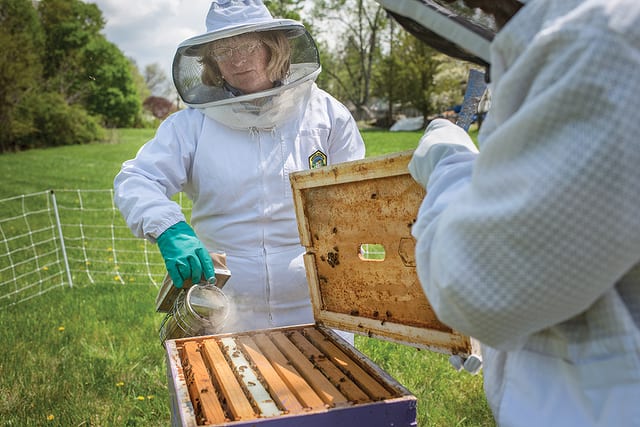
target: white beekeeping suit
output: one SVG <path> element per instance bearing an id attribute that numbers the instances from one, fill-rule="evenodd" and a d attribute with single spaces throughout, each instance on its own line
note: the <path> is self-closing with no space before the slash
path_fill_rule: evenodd
<path id="1" fill-rule="evenodd" d="M 223 289 L 231 301 L 232 312 L 222 332 L 233 332 L 313 322 L 309 293 L 302 257 L 304 250 L 300 243 L 289 178 L 291 172 L 364 157 L 364 145 L 354 120 L 347 108 L 314 84 L 320 68 L 315 42 L 301 24 L 292 20 L 274 19 L 260 1 L 217 0 L 213 2 L 207 18 L 207 33 L 186 40 L 179 46 L 174 61 L 174 81 L 184 102 L 192 108 L 178 112 L 162 123 L 153 139 L 143 146 L 135 158 L 126 162 L 115 179 L 116 202 L 135 235 L 155 241 L 172 226 L 186 220 L 178 205 L 170 199 L 178 192 L 185 192 L 193 202 L 191 222 L 196 234 L 208 251 L 226 252 L 231 277 Z M 237 48 L 212 48 L 214 42 L 248 34 L 266 39 L 266 34 L 275 32 L 286 37 L 281 44 L 291 51 L 284 63 L 290 63 L 287 73 L 269 89 L 245 94 L 225 81 L 218 84 L 205 78 L 204 59 L 236 59 Z M 259 45 L 241 46 L 243 55 L 266 47 Z"/>
<path id="2" fill-rule="evenodd" d="M 640 156 L 638 108 L 640 96 L 640 4 L 634 0 L 529 0 L 494 37 L 490 47 L 492 106 L 479 134 L 479 154 L 475 153 L 468 136 L 449 122 L 438 120 L 429 125 L 409 167 L 413 176 L 427 187 L 427 194 L 412 231 L 417 240 L 416 257 L 420 281 L 439 318 L 446 324 L 483 342 L 485 390 L 497 423 L 502 426 L 640 426 Z"/>

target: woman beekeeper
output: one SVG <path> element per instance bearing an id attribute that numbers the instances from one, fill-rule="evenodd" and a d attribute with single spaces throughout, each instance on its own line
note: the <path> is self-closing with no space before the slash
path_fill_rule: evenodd
<path id="1" fill-rule="evenodd" d="M 416 262 L 421 283 L 440 320 L 482 342 L 486 396 L 499 426 L 640 426 L 640 156 L 638 108 L 640 93 L 640 2 L 633 0 L 468 0 L 464 2 L 497 14 L 498 21 L 507 22 L 491 42 L 472 36 L 472 25 L 457 26 L 465 16 L 479 16 L 478 10 L 466 8 L 461 1 L 409 0 L 378 0 L 402 19 L 420 19 L 425 26 L 463 47 L 462 51 L 478 53 L 491 67 L 491 106 L 478 137 L 479 154 L 466 133 L 448 121 L 436 120 L 429 125 L 408 167 L 415 179 L 428 189 L 412 232 L 417 239 Z M 451 7 L 452 13 L 439 13 Z"/>
<path id="2" fill-rule="evenodd" d="M 162 123 L 153 139 L 144 145 L 133 160 L 126 161 L 115 179 L 115 200 L 134 235 L 157 242 L 175 286 L 182 287 L 185 279 L 196 283 L 215 274 L 208 252 L 225 252 L 232 275 L 223 289 L 231 302 L 232 312 L 222 332 L 233 332 L 312 322 L 313 318 L 294 209 L 289 177 L 292 172 L 364 157 L 364 145 L 354 120 L 346 108 L 313 83 L 320 72 L 319 56 L 314 41 L 302 25 L 295 21 L 274 18 L 259 0 L 217 0 L 212 3 L 206 19 L 207 32 L 181 43 L 174 58 L 173 79 L 181 98 L 191 108 L 175 113 Z M 193 201 L 191 229 L 178 205 L 170 198 L 182 191 Z"/>

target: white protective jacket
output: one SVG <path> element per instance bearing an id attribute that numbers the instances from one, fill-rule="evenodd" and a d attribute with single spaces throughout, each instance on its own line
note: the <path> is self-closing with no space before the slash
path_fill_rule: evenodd
<path id="1" fill-rule="evenodd" d="M 224 251 L 227 255 L 227 263 L 232 275 L 223 290 L 232 301 L 232 312 L 222 332 L 234 332 L 313 322 L 309 293 L 302 257 L 304 250 L 300 243 L 289 178 L 291 172 L 309 169 L 311 160 L 326 157 L 328 165 L 364 157 L 364 144 L 350 112 L 341 104 L 314 84 L 304 117 L 294 117 L 284 125 L 270 130 L 234 130 L 204 116 L 201 111 L 193 109 L 183 110 L 171 116 L 161 124 L 155 137 L 141 148 L 135 159 L 125 162 L 120 173 L 115 178 L 116 203 L 135 235 L 152 241 L 171 225 L 185 219 L 178 205 L 169 199 L 182 190 L 193 202 L 191 223 L 200 239 L 210 251 Z"/>
<path id="2" fill-rule="evenodd" d="M 455 155 L 439 162 L 430 177 L 427 194 L 412 232 L 418 241 L 416 252 L 418 272 L 426 293 L 441 321 L 483 342 L 485 392 L 499 426 L 640 426 L 640 154 L 638 108 L 640 101 L 640 3 L 634 0 L 530 0 L 497 35 L 491 46 L 492 106 L 479 135 L 480 154 Z"/>

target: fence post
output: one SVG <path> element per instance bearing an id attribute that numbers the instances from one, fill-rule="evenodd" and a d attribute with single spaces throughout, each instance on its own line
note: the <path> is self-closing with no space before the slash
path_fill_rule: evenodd
<path id="1" fill-rule="evenodd" d="M 64 262 L 67 275 L 69 283 L 69 287 L 73 287 L 72 277 L 69 265 L 68 260 L 62 228 L 58 209 L 54 190 L 50 190 L 56 221 L 56 223 L 59 235 Z"/>

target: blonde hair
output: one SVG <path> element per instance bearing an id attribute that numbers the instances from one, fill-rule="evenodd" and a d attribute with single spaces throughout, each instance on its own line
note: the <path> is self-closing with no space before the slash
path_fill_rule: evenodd
<path id="1" fill-rule="evenodd" d="M 291 49 L 288 39 L 283 31 L 265 31 L 263 32 L 255 33 L 268 49 L 268 54 L 267 75 L 270 81 L 275 82 L 279 80 L 283 80 L 289 73 Z M 211 43 L 201 46 L 201 58 L 199 61 L 203 67 L 201 78 L 203 83 L 208 86 L 215 86 L 219 87 L 223 85 L 224 79 L 216 61 L 210 53 Z"/>

